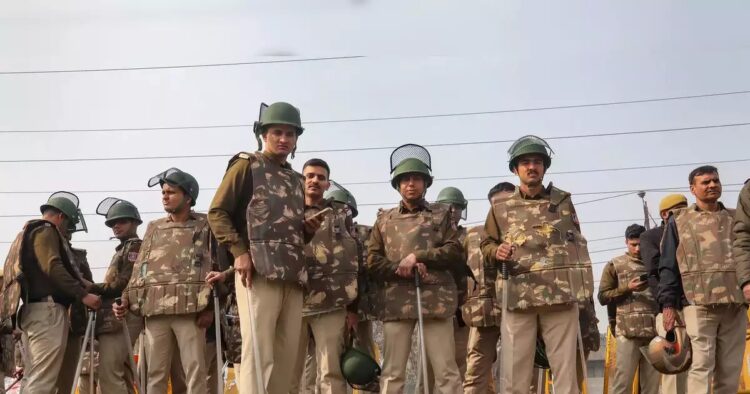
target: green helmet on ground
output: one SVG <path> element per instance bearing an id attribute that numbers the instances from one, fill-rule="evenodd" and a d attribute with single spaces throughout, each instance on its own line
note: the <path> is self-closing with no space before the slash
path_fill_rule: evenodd
<path id="1" fill-rule="evenodd" d="M 46 203 L 40 206 L 40 212 L 44 212 L 46 208 L 52 207 L 62 212 L 68 219 L 70 224 L 76 225 L 80 220 L 78 207 L 79 199 L 73 194 L 68 192 L 60 191 L 52 194 Z"/>
<path id="2" fill-rule="evenodd" d="M 333 190 L 330 190 L 323 196 L 327 199 L 331 199 L 336 202 L 347 205 L 352 212 L 352 217 L 357 217 L 358 213 L 356 200 L 353 195 L 344 189 L 337 189 Z"/>
<path id="3" fill-rule="evenodd" d="M 97 208 L 96 213 L 106 217 L 105 224 L 109 228 L 113 227 L 115 221 L 122 219 L 129 219 L 135 221 L 140 225 L 142 222 L 140 215 L 135 205 L 127 201 L 112 197 L 108 197 L 101 201 Z"/>
<path id="4" fill-rule="evenodd" d="M 394 189 L 399 190 L 399 186 L 400 178 L 404 175 L 414 173 L 421 174 L 425 180 L 425 188 L 428 188 L 432 185 L 433 181 L 429 167 L 417 158 L 409 158 L 404 160 L 393 169 L 391 183 Z"/>
<path id="5" fill-rule="evenodd" d="M 377 362 L 371 358 L 368 354 L 354 347 L 349 347 L 341 357 L 340 365 L 342 374 L 346 381 L 354 388 L 363 388 L 377 382 L 381 373 L 381 369 Z"/>
<path id="6" fill-rule="evenodd" d="M 185 194 L 187 194 L 191 199 L 191 206 L 195 206 L 199 193 L 199 186 L 197 181 L 193 176 L 188 173 L 173 167 L 151 178 L 148 182 L 148 187 L 152 187 L 158 184 L 162 187 L 164 183 L 181 188 Z"/>
<path id="7" fill-rule="evenodd" d="M 534 154 L 538 154 L 543 157 L 545 170 L 551 166 L 551 155 L 554 153 L 546 141 L 539 137 L 532 135 L 528 135 L 520 138 L 515 141 L 508 150 L 509 158 L 509 168 L 512 173 L 517 165 L 518 160 L 522 155 Z"/>
<path id="8" fill-rule="evenodd" d="M 446 187 L 439 192 L 436 201 L 442 203 L 456 205 L 464 209 L 468 206 L 468 201 L 464 197 L 463 193 L 457 188 L 453 187 Z"/>

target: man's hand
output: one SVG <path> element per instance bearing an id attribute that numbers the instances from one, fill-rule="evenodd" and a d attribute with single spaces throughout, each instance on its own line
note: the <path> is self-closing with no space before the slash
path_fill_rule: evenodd
<path id="1" fill-rule="evenodd" d="M 118 305 L 117 303 L 113 303 L 112 308 L 115 316 L 118 320 L 122 320 L 125 316 L 127 314 L 128 310 L 129 303 L 127 298 L 122 298 L 121 301 L 122 302 Z"/>
<path id="2" fill-rule="evenodd" d="M 83 278 L 82 277 L 81 281 L 86 291 L 90 293 L 91 289 L 94 285 L 93 283 Z"/>
<path id="3" fill-rule="evenodd" d="M 512 255 L 513 251 L 513 249 L 511 245 L 507 243 L 503 243 L 498 246 L 495 255 L 496 260 L 501 261 L 506 261 L 510 259 Z"/>
<path id="4" fill-rule="evenodd" d="M 309 217 L 304 220 L 304 231 L 309 235 L 314 235 L 320 227 L 323 221 L 323 217 L 314 215 Z"/>
<path id="5" fill-rule="evenodd" d="M 346 326 L 347 330 L 355 330 L 358 323 L 358 317 L 357 313 L 349 312 L 347 312 L 346 319 Z"/>
<path id="6" fill-rule="evenodd" d="M 198 313 L 196 320 L 196 324 L 201 328 L 205 329 L 209 327 L 213 321 L 214 318 L 212 309 L 206 309 Z"/>
<path id="7" fill-rule="evenodd" d="M 235 258 L 234 263 L 235 272 L 240 275 L 241 281 L 247 289 L 252 287 L 252 277 L 253 263 L 249 253 L 245 253 Z"/>
<path id="8" fill-rule="evenodd" d="M 750 303 L 750 283 L 744 285 L 742 289 L 744 297 L 746 301 L 746 302 Z"/>
<path id="9" fill-rule="evenodd" d="M 645 290 L 649 282 L 645 281 L 641 281 L 640 278 L 634 278 L 629 281 L 628 285 L 628 289 L 631 291 L 640 291 Z"/>
<path id="10" fill-rule="evenodd" d="M 101 297 L 98 296 L 90 293 L 87 293 L 82 299 L 82 303 L 86 305 L 89 308 L 93 310 L 98 310 L 101 306 Z"/>
<path id="11" fill-rule="evenodd" d="M 212 271 L 207 274 L 206 279 L 206 281 L 212 288 L 216 282 L 223 283 L 226 279 L 226 274 L 223 272 Z"/>
<path id="12" fill-rule="evenodd" d="M 669 332 L 675 327 L 676 313 L 675 309 L 670 307 L 665 307 L 662 312 L 663 316 L 663 324 L 665 331 Z"/>
<path id="13" fill-rule="evenodd" d="M 397 268 L 395 273 L 399 276 L 405 278 L 409 278 L 413 277 L 413 269 L 417 266 L 418 262 L 414 253 L 412 253 L 402 259 Z"/>

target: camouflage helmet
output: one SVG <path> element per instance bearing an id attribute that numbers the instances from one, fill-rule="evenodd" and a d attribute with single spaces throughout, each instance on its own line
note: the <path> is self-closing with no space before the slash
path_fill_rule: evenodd
<path id="1" fill-rule="evenodd" d="M 120 219 L 130 219 L 136 222 L 140 225 L 142 222 L 138 209 L 131 203 L 127 201 L 112 197 L 108 197 L 101 201 L 97 208 L 96 213 L 105 217 L 105 225 L 111 228 L 114 224 L 114 222 Z"/>
<path id="2" fill-rule="evenodd" d="M 343 377 L 353 388 L 364 388 L 378 382 L 379 377 L 381 373 L 381 369 L 377 362 L 365 352 L 353 347 L 348 347 L 341 357 L 340 366 Z"/>
<path id="3" fill-rule="evenodd" d="M 655 369 L 664 374 L 677 374 L 688 370 L 692 362 L 692 351 L 691 342 L 684 326 L 675 326 L 673 330 L 668 332 L 665 337 L 657 336 L 652 339 L 648 346 L 644 346 L 639 349 L 644 356 Z"/>
<path id="4" fill-rule="evenodd" d="M 545 170 L 551 166 L 551 155 L 554 153 L 546 141 L 539 137 L 532 135 L 526 135 L 516 140 L 511 146 L 508 151 L 509 157 L 509 168 L 512 173 L 515 168 L 519 157 L 529 154 L 538 154 L 543 156 Z"/>
<path id="5" fill-rule="evenodd" d="M 352 212 L 352 218 L 357 217 L 358 213 L 356 200 L 352 194 L 345 189 L 334 189 L 326 192 L 324 196 L 326 199 L 330 199 L 336 202 L 347 205 Z"/>
<path id="6" fill-rule="evenodd" d="M 60 191 L 61 192 L 56 192 L 51 195 L 46 203 L 40 206 L 40 212 L 44 212 L 48 208 L 54 208 L 62 212 L 68 219 L 70 224 L 75 225 L 80 221 L 81 214 L 78 208 L 79 200 L 74 194 L 68 192 Z"/>
<path id="7" fill-rule="evenodd" d="M 152 187 L 158 184 L 162 187 L 164 183 L 174 186 L 180 187 L 191 199 L 191 206 L 195 206 L 199 193 L 199 186 L 197 180 L 190 174 L 173 167 L 151 178 L 148 182 L 148 187 Z"/>

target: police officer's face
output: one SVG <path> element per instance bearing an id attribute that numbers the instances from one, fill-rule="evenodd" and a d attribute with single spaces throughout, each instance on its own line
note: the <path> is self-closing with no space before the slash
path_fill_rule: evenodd
<path id="1" fill-rule="evenodd" d="M 545 173 L 544 162 L 543 156 L 536 154 L 522 155 L 517 161 L 517 165 L 514 172 L 519 178 L 521 183 L 526 185 L 533 186 L 541 184 Z"/>
<path id="2" fill-rule="evenodd" d="M 626 239 L 626 244 L 628 249 L 628 253 L 636 257 L 640 257 L 640 240 L 639 238 L 635 238 L 633 239 Z"/>
<path id="3" fill-rule="evenodd" d="M 169 184 L 165 182 L 162 187 L 162 202 L 165 211 L 169 213 L 180 213 L 189 208 L 190 198 L 185 195 L 184 191 L 180 188 Z"/>
<path id="4" fill-rule="evenodd" d="M 420 199 L 423 197 L 425 189 L 425 182 L 424 178 L 421 174 L 413 173 L 409 173 L 402 176 L 399 181 L 399 191 L 403 199 L 409 201 L 415 201 Z"/>
<path id="5" fill-rule="evenodd" d="M 136 233 L 138 225 L 137 221 L 125 218 L 121 218 L 123 219 L 118 219 L 112 222 L 112 228 L 113 234 L 116 238 L 121 239 L 129 236 Z"/>
<path id="6" fill-rule="evenodd" d="M 293 126 L 282 124 L 273 124 L 268 127 L 266 131 L 262 136 L 265 148 L 266 151 L 275 155 L 285 156 L 290 154 L 296 145 L 297 137 L 297 131 Z"/>
<path id="7" fill-rule="evenodd" d="M 324 167 L 316 166 L 308 166 L 303 169 L 303 175 L 305 179 L 305 192 L 306 196 L 316 201 L 321 199 L 323 196 L 325 191 L 329 189 L 330 183 L 328 179 L 328 173 Z"/>
<path id="8" fill-rule="evenodd" d="M 691 193 L 695 196 L 697 200 L 708 203 L 716 202 L 721 196 L 722 188 L 721 182 L 718 173 L 711 173 L 707 174 L 697 175 L 693 178 L 693 182 L 690 186 Z"/>

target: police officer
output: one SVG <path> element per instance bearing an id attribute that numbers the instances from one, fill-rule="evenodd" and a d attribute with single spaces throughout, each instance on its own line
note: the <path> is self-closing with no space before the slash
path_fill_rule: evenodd
<path id="1" fill-rule="evenodd" d="M 666 222 L 673 210 L 687 207 L 687 200 L 685 196 L 681 194 L 670 194 L 661 199 L 659 205 L 659 212 L 661 219 L 661 224 L 657 227 L 648 230 L 641 234 L 640 239 L 640 246 L 641 258 L 645 268 L 649 275 L 648 280 L 649 288 L 655 297 L 658 293 L 658 285 L 659 281 L 658 272 L 659 259 L 661 254 L 660 250 L 660 246 L 664 231 Z M 661 390 L 663 394 L 681 394 L 687 391 L 686 385 L 687 373 L 683 372 L 675 375 L 662 375 L 661 382 Z M 663 325 L 663 316 L 660 312 L 656 317 L 656 322 L 655 322 L 657 335 L 664 337 L 667 335 Z"/>
<path id="2" fill-rule="evenodd" d="M 443 393 L 461 393 L 460 377 L 455 360 L 455 347 L 453 333 L 453 319 L 457 305 L 457 290 L 451 267 L 462 259 L 462 253 L 456 228 L 451 220 L 452 208 L 448 205 L 436 203 L 431 204 L 424 200 L 425 191 L 432 183 L 430 164 L 425 158 L 430 156 L 422 147 L 410 144 L 398 148 L 392 155 L 391 171 L 392 179 L 391 184 L 400 194 L 402 199 L 398 207 L 381 211 L 373 227 L 368 250 L 368 269 L 378 282 L 378 287 L 384 301 L 380 318 L 383 322 L 384 342 L 384 359 L 380 385 L 381 393 L 401 393 L 404 388 L 407 361 L 411 347 L 412 332 L 417 321 L 416 288 L 414 280 L 415 270 L 421 278 L 422 311 L 424 319 L 424 337 L 427 360 L 434 373 L 436 391 Z"/>
<path id="3" fill-rule="evenodd" d="M 61 369 L 69 332 L 68 307 L 73 301 L 80 300 L 89 308 L 98 309 L 101 303 L 99 297 L 86 291 L 83 281 L 73 266 L 70 248 L 65 237 L 69 224 L 79 223 L 78 199 L 70 193 L 59 192 L 52 195 L 45 205 L 40 206 L 42 218 L 28 221 L 11 245 L 4 269 L 3 301 L 0 305 L 0 317 L 4 320 L 11 319 L 16 312 L 21 296 L 23 300 L 18 326 L 22 330 L 23 340 L 27 347 L 28 361 L 25 365 L 24 390 L 31 393 L 55 393 L 56 382 Z"/>
<path id="4" fill-rule="evenodd" d="M 91 291 L 102 296 L 103 304 L 102 312 L 97 315 L 96 333 L 99 344 L 99 366 L 98 371 L 99 385 L 103 393 L 133 393 L 133 381 L 137 372 L 131 370 L 129 358 L 132 358 L 132 350 L 143 324 L 142 319 L 132 314 L 127 314 L 124 322 L 117 321 L 111 308 L 116 298 L 121 296 L 132 276 L 133 265 L 137 259 L 142 242 L 138 236 L 137 230 L 142 221 L 136 207 L 128 201 L 114 198 L 107 198 L 100 203 L 96 213 L 105 216 L 105 225 L 112 229 L 113 235 L 119 241 L 102 283 L 95 284 Z M 129 347 L 123 338 L 124 332 L 121 324 L 127 324 L 130 337 L 126 339 Z"/>
<path id="5" fill-rule="evenodd" d="M 497 297 L 495 285 L 497 270 L 495 266 L 486 264 L 480 248 L 481 241 L 485 237 L 484 226 L 474 226 L 468 230 L 463 244 L 467 262 L 473 273 L 473 280 L 468 282 L 468 290 L 466 302 L 462 308 L 463 319 L 470 328 L 468 343 L 467 365 L 463 388 L 465 394 L 482 394 L 495 392 L 492 376 L 492 366 L 497 357 L 497 344 L 500 337 L 500 327 L 501 311 L 500 304 L 496 302 Z M 495 199 L 512 194 L 515 190 L 515 186 L 508 182 L 502 182 L 493 187 L 488 194 L 488 200 L 492 203 Z"/>
<path id="6" fill-rule="evenodd" d="M 696 199 L 696 203 L 687 208 L 676 210 L 669 219 L 662 243 L 662 251 L 659 267 L 659 289 L 658 300 L 662 307 L 664 329 L 669 332 L 676 324 L 678 309 L 682 308 L 686 329 L 692 344 L 693 356 L 687 379 L 687 393 L 705 393 L 712 390 L 716 394 L 737 392 L 741 370 L 747 324 L 747 311 L 737 277 L 736 264 L 732 252 L 732 227 L 735 211 L 727 208 L 719 201 L 722 189 L 718 171 L 714 166 L 702 166 L 692 170 L 689 176 L 690 190 Z"/>
<path id="7" fill-rule="evenodd" d="M 298 138 L 303 132 L 299 110 L 288 103 L 278 102 L 269 106 L 262 114 L 254 129 L 258 141 L 263 140 L 262 152 L 240 153 L 233 157 L 208 211 L 211 227 L 218 241 L 229 249 L 234 258 L 235 283 L 242 336 L 242 362 L 240 372 L 240 392 L 244 394 L 257 392 L 282 393 L 288 392 L 294 379 L 292 366 L 296 363 L 302 320 L 303 286 L 308 282 L 304 256 L 304 245 L 321 225 L 318 217 L 304 218 L 304 187 L 301 175 L 293 170 L 286 159 L 297 147 Z M 208 281 L 224 281 L 225 275 L 217 274 Z"/>
<path id="8" fill-rule="evenodd" d="M 556 392 L 574 393 L 579 391 L 576 375 L 577 341 L 580 337 L 578 302 L 588 302 L 593 292 L 593 281 L 590 260 L 569 193 L 550 186 L 546 188 L 542 184 L 544 175 L 550 166 L 551 158 L 548 144 L 539 137 L 526 136 L 517 140 L 509 150 L 509 169 L 519 177 L 520 185 L 513 194 L 494 203 L 488 215 L 485 225 L 486 236 L 481 245 L 484 256 L 490 263 L 507 264 L 509 275 L 507 309 L 502 311 L 502 351 L 503 385 L 505 393 L 519 393 L 527 391 L 532 378 L 534 348 L 538 332 L 543 338 L 555 380 Z"/>
<path id="9" fill-rule="evenodd" d="M 612 392 L 616 394 L 631 393 L 635 372 L 639 372 L 640 392 L 644 394 L 659 394 L 659 383 L 660 375 L 640 352 L 640 348 L 647 345 L 656 336 L 654 318 L 659 309 L 655 297 L 648 286 L 647 271 L 640 257 L 640 238 L 645 229 L 642 225 L 633 224 L 626 229 L 625 239 L 628 252 L 611 260 L 605 267 L 602 273 L 598 296 L 599 302 L 603 305 L 615 304 L 617 308 L 616 320 L 617 360 Z"/>
<path id="10" fill-rule="evenodd" d="M 738 200 L 733 230 L 735 238 L 733 242 L 733 253 L 737 263 L 737 272 L 742 291 L 746 301 L 750 302 L 750 271 L 750 182 L 746 181 L 745 185 L 741 191 Z"/>
<path id="11" fill-rule="evenodd" d="M 139 316 L 145 317 L 145 331 L 147 340 L 148 392 L 166 393 L 173 353 L 178 349 L 186 380 L 188 394 L 206 394 L 205 330 L 213 321 L 213 312 L 210 306 L 210 288 L 204 280 L 213 267 L 211 248 L 212 237 L 206 216 L 193 211 L 199 192 L 199 185 L 193 176 L 176 168 L 171 168 L 149 180 L 149 187 L 160 185 L 162 190 L 162 201 L 167 217 L 151 221 L 148 225 L 138 257 L 133 267 L 133 274 L 122 296 L 122 305 L 113 304 L 116 316 L 122 319 L 128 309 Z"/>
<path id="12" fill-rule="evenodd" d="M 330 186 L 330 168 L 323 159 L 310 159 L 303 165 L 303 174 L 305 182 L 305 196 L 306 216 L 313 216 L 328 208 L 332 211 L 322 217 L 322 223 L 312 239 L 305 249 L 308 273 L 308 283 L 305 293 L 302 313 L 303 317 L 297 361 L 295 365 L 295 383 L 300 381 L 296 378 L 302 375 L 309 339 L 314 341 L 315 357 L 318 373 L 317 386 L 321 393 L 346 394 L 347 386 L 340 369 L 340 355 L 344 352 L 345 336 L 357 326 L 357 278 L 358 268 L 356 240 L 352 237 L 353 226 L 351 214 L 345 205 L 331 200 L 324 199 L 324 194 Z M 292 392 L 298 392 L 294 386 Z"/>

